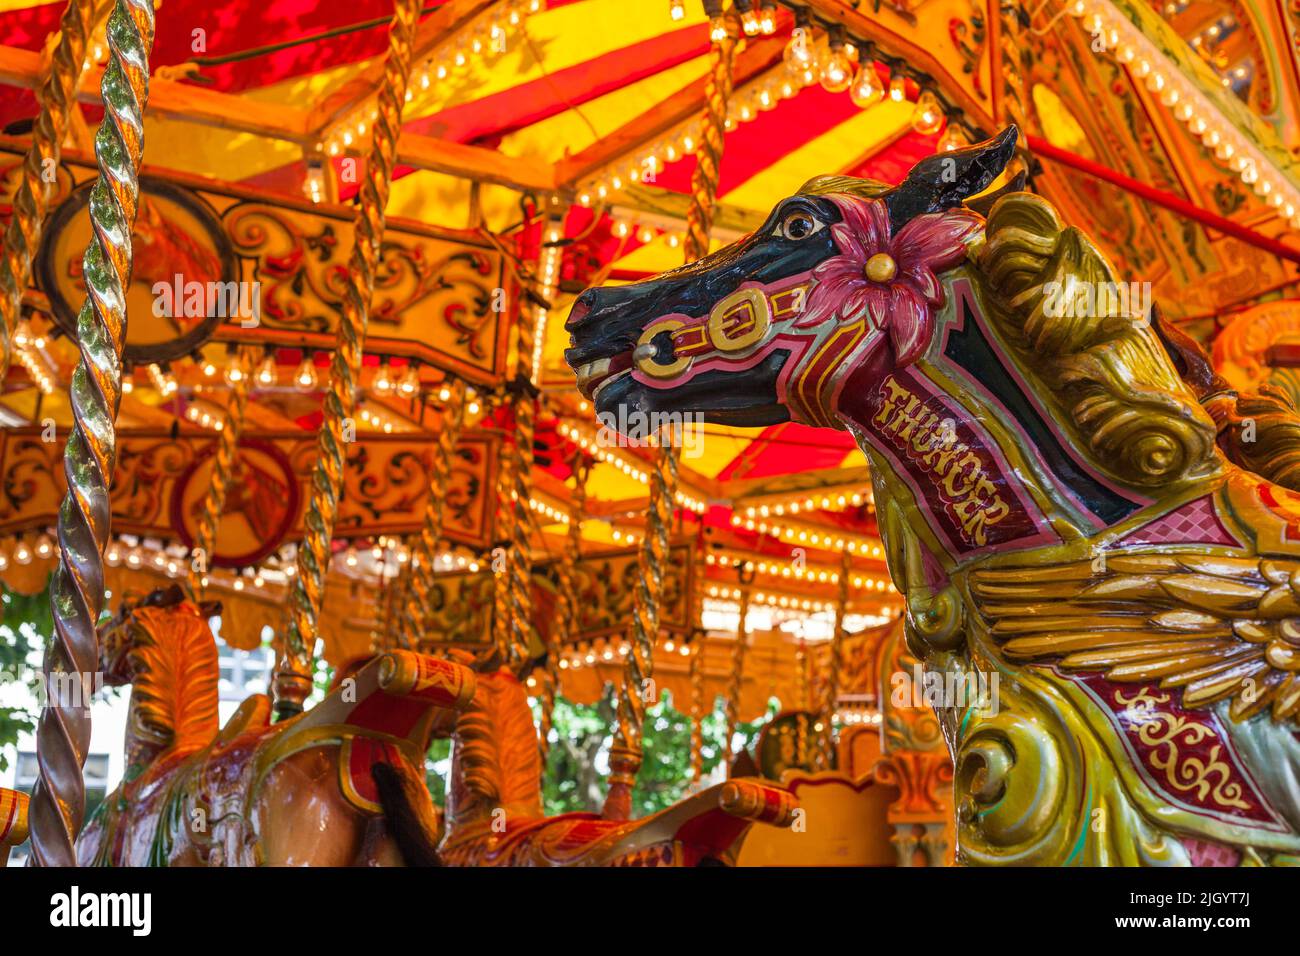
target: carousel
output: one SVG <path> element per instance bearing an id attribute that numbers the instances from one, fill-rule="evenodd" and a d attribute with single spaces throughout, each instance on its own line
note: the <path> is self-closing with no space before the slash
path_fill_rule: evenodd
<path id="1" fill-rule="evenodd" d="M 0 4 L 0 583 L 0 857 L 33 866 L 1268 866 L 1300 863 L 1300 241 L 1300 6 L 1230 0 L 358 0 L 354 1 L 16 0 Z M 260 685 L 235 684 L 232 663 L 264 662 Z"/>

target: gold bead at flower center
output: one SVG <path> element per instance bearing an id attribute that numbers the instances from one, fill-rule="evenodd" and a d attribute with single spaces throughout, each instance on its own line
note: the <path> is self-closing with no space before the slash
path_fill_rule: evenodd
<path id="1" fill-rule="evenodd" d="M 894 259 L 887 253 L 877 253 L 869 258 L 864 269 L 866 276 L 873 282 L 882 283 L 890 281 L 897 273 L 897 265 Z"/>

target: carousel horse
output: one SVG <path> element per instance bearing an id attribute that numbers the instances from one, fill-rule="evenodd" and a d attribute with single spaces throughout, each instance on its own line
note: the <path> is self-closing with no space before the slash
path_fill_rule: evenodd
<path id="1" fill-rule="evenodd" d="M 478 675 L 477 691 L 456 722 L 446 813 L 446 832 L 438 854 L 445 865 L 484 866 L 689 866 L 730 864 L 746 833 L 755 821 L 786 828 L 795 820 L 796 803 L 787 791 L 752 780 L 735 780 L 711 787 L 651 816 L 635 821 L 609 821 L 594 813 L 579 812 L 543 817 L 541 786 L 542 766 L 532 714 L 524 687 L 512 673 L 503 669 Z"/>
<path id="2" fill-rule="evenodd" d="M 636 284 L 584 291 L 570 314 L 568 361 L 599 414 L 627 422 L 631 411 L 670 422 L 688 413 L 725 425 L 764 426 L 789 421 L 850 431 L 871 464 L 880 531 L 892 579 L 906 600 L 907 644 L 920 660 L 953 761 L 958 861 L 968 864 L 1251 865 L 1300 863 L 1300 496 L 1281 481 L 1300 460 L 1300 422 L 1289 408 L 1272 408 L 1273 422 L 1249 417 L 1250 399 L 1188 384 L 1185 359 L 1164 345 L 1148 310 L 1126 307 L 1116 272 L 1090 240 L 1018 180 L 982 197 L 1015 153 L 1015 127 L 984 143 L 922 159 L 899 186 L 840 176 L 817 177 L 776 207 L 760 230 L 691 265 Z"/>
<path id="3" fill-rule="evenodd" d="M 433 722 L 448 709 L 465 705 L 474 693 L 474 674 L 460 665 L 407 651 L 391 651 L 367 661 L 339 680 L 321 703 L 290 720 L 272 725 L 270 698 L 254 694 L 218 729 L 218 662 L 216 645 L 207 623 L 211 609 L 190 603 L 175 586 L 124 610 L 101 631 L 101 667 L 108 685 L 131 684 L 123 783 L 102 802 L 77 841 L 78 862 L 83 865 L 137 866 L 142 865 L 437 865 L 438 824 L 422 771 Z"/>

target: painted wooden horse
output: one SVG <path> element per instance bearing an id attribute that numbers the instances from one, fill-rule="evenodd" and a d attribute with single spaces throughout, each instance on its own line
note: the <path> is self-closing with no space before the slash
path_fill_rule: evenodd
<path id="1" fill-rule="evenodd" d="M 643 282 L 583 292 L 569 316 L 569 362 L 598 413 L 696 413 L 723 424 L 764 426 L 789 420 L 851 432 L 871 463 L 881 532 L 893 581 L 906 599 L 908 644 L 945 688 L 936 712 L 953 758 L 959 861 L 971 864 L 1282 864 L 1300 860 L 1300 495 L 1270 478 L 1236 397 L 1189 387 L 1145 310 L 1133 308 L 1114 270 L 1089 239 L 1017 183 L 980 199 L 1014 154 L 1015 128 L 985 143 L 923 159 L 897 187 L 846 177 L 819 177 L 777 206 L 760 230 L 692 265 Z M 1300 421 L 1285 407 L 1268 433 L 1291 468 L 1300 457 Z"/>
<path id="2" fill-rule="evenodd" d="M 604 820 L 599 814 L 580 812 L 544 817 L 540 785 L 542 767 L 533 719 L 524 688 L 508 670 L 479 674 L 477 692 L 456 723 L 446 814 L 446 834 L 438 852 L 444 864 L 475 866 L 686 866 L 731 864 L 749 828 L 756 822 L 787 828 L 796 818 L 796 803 L 788 791 L 753 780 L 735 780 L 706 789 L 661 812 L 636 821 Z"/>
<path id="3" fill-rule="evenodd" d="M 77 841 L 78 861 L 84 865 L 436 865 L 437 821 L 422 769 L 433 722 L 442 712 L 468 704 L 476 688 L 473 672 L 457 664 L 406 651 L 381 654 L 338 681 L 320 704 L 286 722 L 270 724 L 270 700 L 264 695 L 249 696 L 219 731 L 217 650 L 204 610 L 186 601 L 176 588 L 127 609 L 101 633 L 101 665 L 109 685 L 132 685 L 126 737 L 126 770 L 122 784 L 102 802 Z"/>

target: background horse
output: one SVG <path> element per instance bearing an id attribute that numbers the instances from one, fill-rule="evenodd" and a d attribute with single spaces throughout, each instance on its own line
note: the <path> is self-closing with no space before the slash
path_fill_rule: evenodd
<path id="1" fill-rule="evenodd" d="M 1017 182 L 978 201 L 1013 156 L 1017 132 L 1012 128 L 987 143 L 923 159 L 898 187 L 846 177 L 819 177 L 778 205 L 755 233 L 691 265 L 644 282 L 583 292 L 570 314 L 568 360 L 599 414 L 695 413 L 718 423 L 763 426 L 789 420 L 852 432 L 871 464 L 880 530 L 892 579 L 907 601 L 907 641 L 945 691 L 937 713 L 954 760 L 959 861 L 989 864 L 1223 864 L 1300 862 L 1300 539 L 1300 496 L 1229 459 L 1254 467 L 1282 453 L 1277 471 L 1300 471 L 1300 425 L 1291 411 L 1270 406 L 1270 454 L 1247 450 L 1242 397 L 1226 396 L 1202 375 L 1196 392 L 1180 377 L 1186 357 L 1166 351 L 1147 312 L 1127 309 L 1114 271 L 1091 242 Z M 963 690 L 997 686 L 991 702 Z"/>
<path id="2" fill-rule="evenodd" d="M 132 686 L 125 745 L 126 769 L 122 784 L 102 802 L 77 841 L 78 862 L 84 865 L 436 865 L 437 819 L 424 779 L 423 766 L 433 720 L 442 708 L 463 706 L 475 692 L 472 671 L 452 663 L 401 650 L 381 655 L 340 680 L 320 704 L 286 722 L 270 725 L 270 700 L 264 695 L 249 696 L 220 731 L 217 725 L 218 653 L 206 620 L 213 609 L 196 607 L 174 587 L 124 611 L 101 635 L 101 662 L 107 684 Z"/>

